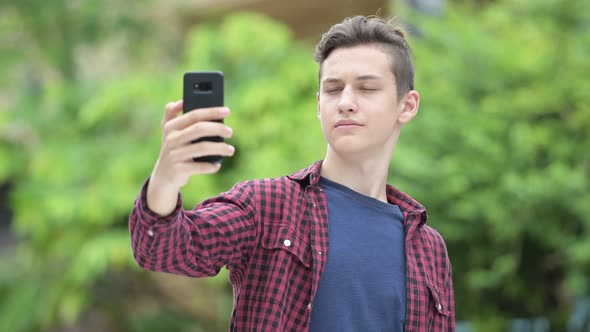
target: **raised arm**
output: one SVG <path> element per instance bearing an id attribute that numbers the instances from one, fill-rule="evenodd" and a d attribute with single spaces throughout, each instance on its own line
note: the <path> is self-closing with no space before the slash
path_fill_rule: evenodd
<path id="1" fill-rule="evenodd" d="M 135 203 L 129 222 L 132 246 L 134 257 L 140 267 L 152 271 L 159 271 L 194 277 L 204 277 L 216 275 L 223 266 L 236 263 L 249 254 L 254 246 L 257 238 L 256 205 L 255 195 L 248 183 L 240 183 L 227 192 L 205 201 L 192 210 L 183 210 L 180 194 L 172 213 L 165 217 L 160 216 L 149 209 L 146 203 L 146 184 Z"/>
<path id="2" fill-rule="evenodd" d="M 246 184 L 238 184 L 232 190 L 217 197 L 207 200 L 191 211 L 183 210 L 180 190 L 192 176 L 214 173 L 220 169 L 220 165 L 206 162 L 195 162 L 192 158 L 210 155 L 232 156 L 235 148 L 223 142 L 196 141 L 202 137 L 217 136 L 228 138 L 232 136 L 232 130 L 222 123 L 214 121 L 229 116 L 229 109 L 222 107 L 200 109 L 178 116 L 182 108 L 182 101 L 167 104 L 161 125 L 163 134 L 160 152 L 149 180 L 145 183 L 130 215 L 129 222 L 134 257 L 141 267 L 154 271 L 162 271 L 191 276 L 210 276 L 216 274 L 222 266 L 232 263 L 244 255 L 250 248 L 256 236 L 254 195 Z"/>

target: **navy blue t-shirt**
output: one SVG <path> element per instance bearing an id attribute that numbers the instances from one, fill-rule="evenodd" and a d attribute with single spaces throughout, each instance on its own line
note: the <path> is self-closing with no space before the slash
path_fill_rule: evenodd
<path id="1" fill-rule="evenodd" d="M 386 203 L 354 191 L 349 188 L 321 177 L 320 185 L 325 189 L 328 205 L 329 247 L 325 270 L 321 276 L 318 290 L 313 302 L 310 325 L 310 332 L 332 332 L 372 331 L 402 332 L 405 314 L 406 284 L 406 268 L 403 220 L 403 216 L 398 206 Z"/>

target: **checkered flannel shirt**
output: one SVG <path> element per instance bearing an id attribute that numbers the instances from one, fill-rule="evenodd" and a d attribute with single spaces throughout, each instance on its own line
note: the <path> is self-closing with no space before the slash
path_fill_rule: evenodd
<path id="1" fill-rule="evenodd" d="M 129 224 L 133 254 L 139 266 L 150 271 L 158 271 L 193 277 L 214 277 L 225 265 L 229 270 L 229 278 L 234 290 L 233 308 L 229 331 L 307 331 L 314 299 L 325 264 L 328 251 L 328 213 L 326 196 L 319 184 L 321 160 L 308 168 L 289 176 L 238 183 L 229 191 L 204 201 L 192 210 L 183 210 L 180 194 L 175 210 L 167 217 L 158 216 L 148 209 L 146 201 L 146 181 L 130 215 Z M 404 216 L 407 266 L 407 292 L 405 332 L 438 332 L 455 330 L 453 292 L 451 266 L 443 239 L 434 229 L 426 225 L 427 214 L 423 206 L 407 195 L 387 185 L 387 198 L 390 203 L 398 205 Z"/>

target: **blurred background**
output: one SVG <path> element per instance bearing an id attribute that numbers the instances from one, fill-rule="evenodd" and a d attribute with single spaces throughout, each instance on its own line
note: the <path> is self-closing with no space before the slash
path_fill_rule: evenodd
<path id="1" fill-rule="evenodd" d="M 217 176 L 195 177 L 182 192 L 187 209 L 205 198 L 227 190 L 237 181 L 288 174 L 324 157 L 325 145 L 316 117 L 317 65 L 312 61 L 313 48 L 327 28 L 347 16 L 377 14 L 397 17 L 408 29 L 416 63 L 416 86 L 422 97 L 419 116 L 404 128 L 390 171 L 390 182 L 422 202 L 429 210 L 429 222 L 444 236 L 453 263 L 458 331 L 567 332 L 590 331 L 590 78 L 590 0 L 299 0 L 126 0 L 80 1 L 71 0 L 0 0 L 0 332 L 56 331 L 171 332 L 226 331 L 233 301 L 226 269 L 217 277 L 198 280 L 139 270 L 132 257 L 127 221 L 133 202 L 159 154 L 161 116 L 166 103 L 182 98 L 182 75 L 185 71 L 223 70 L 226 80 L 226 103 L 234 112 L 227 122 L 234 129 L 237 152 Z"/>

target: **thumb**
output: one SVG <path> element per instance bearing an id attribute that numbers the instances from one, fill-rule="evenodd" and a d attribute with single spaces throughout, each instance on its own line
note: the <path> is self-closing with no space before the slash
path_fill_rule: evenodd
<path id="1" fill-rule="evenodd" d="M 179 112 L 182 111 L 183 101 L 179 100 L 175 102 L 170 102 L 166 105 L 163 119 L 162 120 L 162 125 L 175 118 L 176 118 Z"/>

